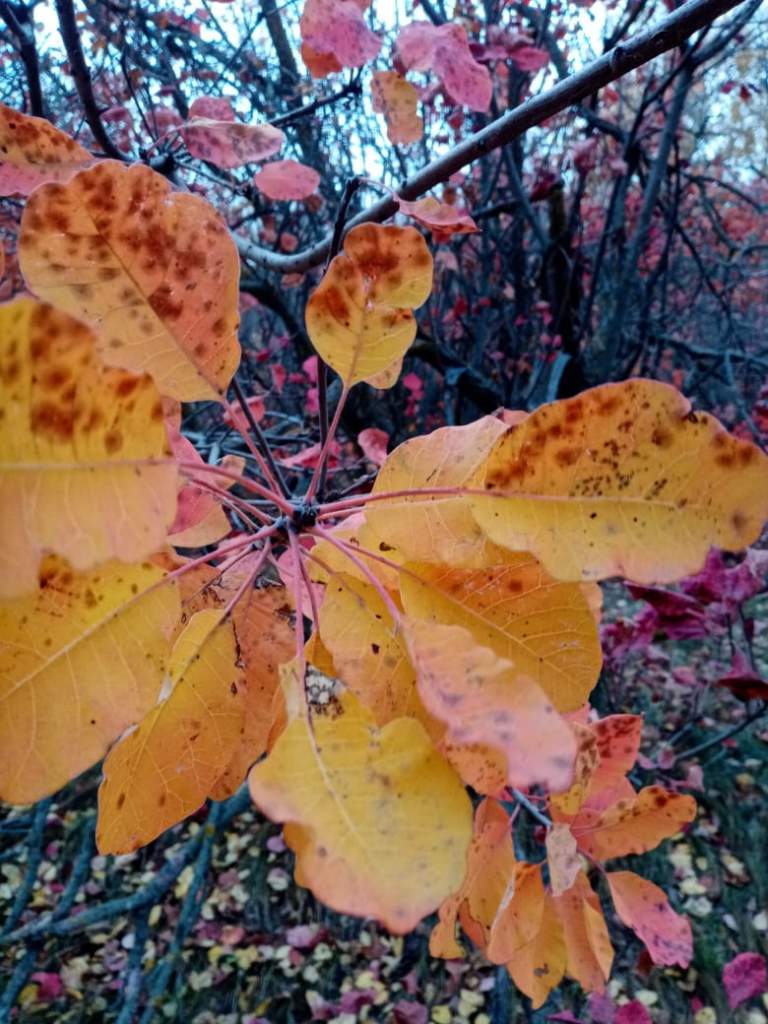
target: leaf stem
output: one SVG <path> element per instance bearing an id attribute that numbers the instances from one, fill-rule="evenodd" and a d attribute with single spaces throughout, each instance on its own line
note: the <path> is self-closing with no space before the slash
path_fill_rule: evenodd
<path id="1" fill-rule="evenodd" d="M 232 387 L 238 402 L 258 445 L 258 451 L 254 448 L 248 433 L 237 426 L 236 418 L 232 418 L 234 425 L 245 441 L 261 469 L 272 490 L 278 491 L 286 498 L 290 496 L 289 489 L 275 460 L 269 442 L 255 418 L 240 384 L 236 376 L 232 379 Z"/>

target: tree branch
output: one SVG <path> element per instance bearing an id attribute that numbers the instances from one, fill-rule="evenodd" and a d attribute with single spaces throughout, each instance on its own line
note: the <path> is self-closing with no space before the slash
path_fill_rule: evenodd
<path id="1" fill-rule="evenodd" d="M 522 103 L 465 140 L 445 155 L 431 162 L 402 185 L 398 192 L 403 199 L 414 200 L 469 164 L 518 138 L 531 128 L 585 99 L 596 91 L 679 44 L 699 29 L 707 26 L 716 18 L 739 5 L 745 0 L 690 0 L 653 26 L 641 32 L 590 63 L 584 68 L 559 82 L 546 92 Z M 280 273 L 303 272 L 322 263 L 330 248 L 331 238 L 327 237 L 312 248 L 290 255 L 278 254 L 255 245 L 244 239 L 236 239 L 243 260 Z M 397 211 L 397 203 L 389 195 L 348 221 L 347 229 L 368 221 L 382 222 Z"/>

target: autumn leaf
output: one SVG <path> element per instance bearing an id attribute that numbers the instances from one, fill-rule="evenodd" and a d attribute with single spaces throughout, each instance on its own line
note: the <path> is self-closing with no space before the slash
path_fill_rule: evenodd
<path id="1" fill-rule="evenodd" d="M 99 815 L 96 836 L 99 853 L 127 853 L 136 850 L 199 808 L 233 755 L 239 743 L 244 715 L 244 690 L 241 670 L 236 666 L 237 656 L 232 624 L 219 610 L 205 609 L 192 616 L 175 643 L 169 664 L 167 684 L 169 689 L 135 729 L 122 738 L 106 757 L 99 794 Z"/>
<path id="2" fill-rule="evenodd" d="M 491 77 L 487 68 L 476 61 L 472 55 L 465 29 L 452 21 L 438 26 L 427 22 L 413 22 L 402 29 L 397 37 L 396 48 L 398 57 L 404 68 L 419 71 L 434 71 L 451 99 L 455 102 L 476 111 L 485 112 L 489 108 L 493 92 Z"/>
<path id="3" fill-rule="evenodd" d="M 53 792 L 100 759 L 110 743 L 145 714 L 158 697 L 170 651 L 170 637 L 179 615 L 179 596 L 173 584 L 160 585 L 165 572 L 150 564 L 128 565 L 110 561 L 89 572 L 75 572 L 64 560 L 49 554 L 40 565 L 38 590 L 28 596 L 0 601 L 0 798 L 13 803 L 31 803 Z"/>
<path id="4" fill-rule="evenodd" d="M 99 354 L 108 364 L 151 374 L 162 394 L 183 401 L 218 399 L 226 390 L 239 361 L 238 324 L 239 257 L 221 217 L 201 197 L 173 192 L 167 180 L 143 165 L 124 166 L 112 161 L 104 161 L 74 176 L 66 185 L 42 185 L 29 199 L 23 215 L 19 246 L 20 265 L 31 290 L 62 310 L 91 324 L 97 332 Z"/>
<path id="5" fill-rule="evenodd" d="M 665 893 L 656 885 L 630 871 L 607 872 L 606 876 L 615 908 L 623 923 L 632 929 L 645 945 L 654 964 L 671 966 L 676 964 L 683 968 L 687 968 L 693 956 L 693 943 L 690 922 L 672 909 Z"/>
<path id="6" fill-rule="evenodd" d="M 291 720 L 266 759 L 252 769 L 249 779 L 255 804 L 274 821 L 286 822 L 285 840 L 297 855 L 296 880 L 338 912 L 374 917 L 395 933 L 406 933 L 461 885 L 472 827 L 470 802 L 457 776 L 435 750 L 421 725 L 412 718 L 400 718 L 377 730 L 372 716 L 350 692 L 342 693 L 322 712 Z"/>
<path id="7" fill-rule="evenodd" d="M 448 725 L 450 739 L 457 744 L 483 744 L 498 750 L 506 758 L 506 781 L 511 786 L 523 788 L 542 783 L 554 791 L 567 789 L 571 782 L 576 745 L 567 723 L 559 717 L 539 686 L 520 672 L 512 662 L 499 657 L 489 648 L 479 646 L 472 634 L 462 627 L 410 620 L 404 626 L 412 661 L 417 671 L 419 693 L 427 711 Z"/>
<path id="8" fill-rule="evenodd" d="M 260 191 L 269 198 L 276 200 L 302 200 L 316 191 L 320 182 L 320 176 L 316 170 L 294 160 L 290 159 L 268 163 L 254 176 L 253 182 Z"/>
<path id="9" fill-rule="evenodd" d="M 401 212 L 410 217 L 429 229 L 438 242 L 445 241 L 457 234 L 471 234 L 479 231 L 474 221 L 466 211 L 439 201 L 433 197 L 428 197 L 412 202 L 408 202 L 398 197 L 398 205 Z"/>
<path id="10" fill-rule="evenodd" d="M 423 120 L 418 113 L 418 94 L 416 88 L 395 71 L 378 71 L 373 73 L 371 83 L 372 106 L 375 112 L 383 114 L 386 122 L 389 141 L 396 145 L 408 145 L 419 140 L 423 133 Z"/>
<path id="11" fill-rule="evenodd" d="M 517 670 L 537 683 L 558 711 L 569 711 L 582 706 L 597 681 L 601 663 L 599 636 L 585 593 L 579 585 L 559 582 L 551 578 L 530 555 L 506 553 L 501 556 L 503 563 L 483 569 L 458 569 L 421 563 L 406 563 L 400 574 L 400 589 L 404 608 L 408 615 L 433 623 L 454 624 L 470 630 L 478 644 L 489 647 L 498 655 L 513 662 Z"/>
<path id="12" fill-rule="evenodd" d="M 353 0 L 306 0 L 300 20 L 301 42 L 314 53 L 332 59 L 337 66 L 330 70 L 340 70 L 345 67 L 360 67 L 377 56 L 381 47 L 381 39 L 367 27 L 363 14 L 369 3 Z M 311 74 L 316 75 L 310 63 Z"/>
<path id="13" fill-rule="evenodd" d="M 599 798 L 599 807 L 603 807 L 603 794 L 614 794 L 625 781 L 625 776 L 634 765 L 639 750 L 642 730 L 642 717 L 635 715 L 612 715 L 584 725 L 571 722 L 578 745 L 578 749 L 574 774 L 574 783 L 568 793 L 552 795 L 551 802 L 554 810 L 559 817 L 572 818 L 586 801 L 592 802 Z"/>
<path id="14" fill-rule="evenodd" d="M 185 144 L 191 155 L 226 170 L 261 161 L 279 152 L 285 142 L 285 134 L 280 130 L 267 123 L 250 125 L 235 121 L 196 117 L 186 122 L 180 129 Z"/>
<path id="15" fill-rule="evenodd" d="M 673 388 L 658 382 L 640 379 L 597 387 L 571 399 L 543 406 L 499 439 L 487 460 L 483 485 L 489 494 L 472 500 L 476 520 L 492 541 L 513 550 L 529 550 L 559 579 L 600 579 L 616 574 L 643 583 L 672 581 L 700 569 L 711 545 L 739 551 L 757 538 L 768 515 L 768 459 L 755 445 L 728 435 L 711 415 L 691 412 L 690 404 Z"/>
<path id="16" fill-rule="evenodd" d="M 65 133 L 57 129 L 48 121 L 42 118 L 25 115 L 0 103 L 0 196 L 27 196 L 38 186 L 47 182 L 63 182 L 93 162 L 91 154 Z"/>
<path id="17" fill-rule="evenodd" d="M 409 560 L 441 563 L 455 566 L 478 567 L 498 562 L 499 549 L 489 542 L 473 517 L 469 501 L 460 494 L 430 494 L 430 490 L 446 490 L 470 487 L 481 473 L 486 458 L 496 441 L 505 431 L 504 423 L 494 417 L 486 416 L 466 426 L 440 428 L 428 434 L 409 439 L 397 447 L 387 458 L 374 484 L 373 493 L 382 497 L 395 492 L 395 497 L 369 502 L 365 515 L 370 528 L 385 541 L 400 550 Z M 425 493 L 400 495 L 396 492 L 420 490 Z"/>
<path id="18" fill-rule="evenodd" d="M 463 956 L 463 950 L 456 940 L 456 925 L 462 907 L 480 928 L 479 936 L 485 937 L 516 868 L 508 815 L 497 801 L 486 798 L 479 804 L 475 813 L 473 838 L 467 852 L 466 871 L 460 889 L 443 902 L 438 910 L 439 922 L 432 930 L 429 947 L 431 955 L 449 959 Z"/>
<path id="19" fill-rule="evenodd" d="M 43 552 L 54 552 L 66 558 L 75 570 L 84 570 L 113 558 L 134 563 L 161 548 L 176 511 L 177 472 L 170 455 L 159 394 L 149 377 L 102 367 L 94 353 L 94 339 L 90 330 L 65 314 L 25 297 L 0 308 L 0 450 L 0 513 L 4 531 L 0 551 L 0 597 L 11 597 L 36 588 L 38 565 Z"/>
<path id="20" fill-rule="evenodd" d="M 581 850 L 588 855 L 602 861 L 631 854 L 643 853 L 655 848 L 662 840 L 675 834 L 696 817 L 696 802 L 691 796 L 670 793 L 657 785 L 641 789 L 634 797 L 624 797 L 604 810 L 583 806 L 570 826 Z"/>
<path id="21" fill-rule="evenodd" d="M 547 858 L 550 878 L 550 885 L 553 896 L 558 897 L 562 895 L 572 887 L 580 870 L 581 863 L 578 853 L 576 841 L 568 825 L 556 822 L 547 832 L 546 841 Z"/>
<path id="22" fill-rule="evenodd" d="M 561 896 L 552 898 L 561 923 L 566 951 L 566 973 L 580 984 L 586 992 L 603 992 L 610 973 L 613 957 L 613 950 L 598 897 L 594 892 L 584 872 L 578 875 L 573 887 Z"/>
<path id="23" fill-rule="evenodd" d="M 544 907 L 545 892 L 541 875 L 541 865 L 521 862 L 516 865 L 515 874 L 509 881 L 506 891 L 498 906 L 490 927 L 487 954 L 491 962 L 501 964 L 508 962 L 522 949 L 534 940 L 539 931 Z"/>
<path id="24" fill-rule="evenodd" d="M 537 910 L 538 927 L 532 938 L 516 948 L 505 965 L 515 985 L 530 998 L 534 1009 L 543 1005 L 550 993 L 562 981 L 566 965 L 566 949 L 562 926 L 552 896 L 545 892 L 542 899 L 540 919 Z"/>
<path id="25" fill-rule="evenodd" d="M 419 716 L 416 674 L 410 662 L 403 636 L 393 622 L 389 611 L 382 598 L 371 584 L 339 572 L 328 582 L 319 615 L 319 633 L 331 655 L 339 677 L 372 713 L 378 726 L 405 715 Z"/>
<path id="26" fill-rule="evenodd" d="M 345 237 L 342 253 L 333 259 L 322 281 L 311 295 L 306 308 L 306 324 L 311 341 L 320 355 L 340 376 L 346 387 L 376 377 L 401 358 L 415 337 L 416 323 L 412 310 L 426 302 L 432 286 L 432 258 L 422 236 L 413 228 L 384 227 L 368 223 L 352 229 Z"/>

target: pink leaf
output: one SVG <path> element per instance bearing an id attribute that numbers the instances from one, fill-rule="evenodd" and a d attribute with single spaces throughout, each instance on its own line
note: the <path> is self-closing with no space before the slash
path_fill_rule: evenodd
<path id="1" fill-rule="evenodd" d="M 38 985 L 37 998 L 41 1001 L 47 1002 L 55 1000 L 61 997 L 64 992 L 64 986 L 59 974 L 50 972 L 36 972 L 31 975 L 31 980 Z"/>
<path id="2" fill-rule="evenodd" d="M 393 1005 L 394 1021 L 398 1024 L 427 1024 L 429 1016 L 427 1007 L 423 1003 L 404 1000 L 400 1000 Z"/>
<path id="3" fill-rule="evenodd" d="M 768 976 L 765 957 L 756 953 L 740 953 L 723 968 L 723 982 L 731 1009 L 734 1009 L 746 1001 L 765 992 L 768 988 Z"/>
<path id="4" fill-rule="evenodd" d="M 409 202 L 398 197 L 399 210 L 431 230 L 437 241 L 443 241 L 455 234 L 477 233 L 479 230 L 473 220 L 465 210 L 440 202 L 435 197 L 426 197 L 417 201 Z"/>
<path id="5" fill-rule="evenodd" d="M 434 71 L 450 98 L 455 102 L 481 112 L 488 111 L 492 95 L 492 81 L 488 69 L 476 61 L 473 57 L 465 30 L 459 25 L 452 23 L 436 26 L 426 22 L 414 22 L 404 27 L 399 34 L 396 43 L 398 57 L 405 68 L 421 71 Z"/>
<path id="6" fill-rule="evenodd" d="M 648 1011 L 643 1004 L 636 1000 L 634 1000 L 618 1008 L 613 1024 L 652 1024 L 652 1019 Z"/>
<path id="7" fill-rule="evenodd" d="M 268 124 L 246 125 L 241 123 L 203 118 L 197 118 L 186 123 L 181 130 L 184 141 L 191 155 L 209 162 L 223 169 L 231 169 L 248 163 L 261 161 L 279 152 L 286 139 L 282 131 Z"/>
<path id="8" fill-rule="evenodd" d="M 250 428 L 249 423 L 238 401 L 229 404 L 224 414 L 223 418 L 224 422 L 243 432 L 247 432 Z M 261 422 L 265 414 L 265 405 L 262 396 L 251 396 L 245 401 L 254 418 L 257 423 Z"/>
<path id="9" fill-rule="evenodd" d="M 317 171 L 295 160 L 289 159 L 266 164 L 254 177 L 253 182 L 260 191 L 270 199 L 279 200 L 301 200 L 315 192 L 320 182 L 320 176 Z"/>
<path id="10" fill-rule="evenodd" d="M 189 109 L 189 119 L 200 118 L 230 122 L 235 122 L 235 114 L 229 100 L 223 97 L 202 96 L 193 100 Z"/>
<path id="11" fill-rule="evenodd" d="M 623 923 L 632 929 L 645 945 L 654 963 L 669 966 L 677 964 L 682 967 L 687 967 L 693 955 L 692 934 L 689 921 L 674 911 L 670 905 L 665 893 L 656 885 L 630 871 L 607 872 L 607 879 L 616 911 Z"/>
<path id="12" fill-rule="evenodd" d="M 377 56 L 381 47 L 381 39 L 367 27 L 361 7 L 352 0 L 307 0 L 300 21 L 302 41 L 318 54 L 331 56 L 343 67 L 360 67 Z"/>
<path id="13" fill-rule="evenodd" d="M 360 432 L 357 438 L 357 442 L 367 459 L 375 465 L 381 466 L 386 459 L 389 436 L 385 431 L 377 428 L 367 428 Z"/>
<path id="14" fill-rule="evenodd" d="M 519 70 L 527 72 L 534 72 L 541 69 L 549 63 L 550 58 L 548 52 L 542 49 L 529 45 L 522 45 L 512 50 L 510 57 Z"/>

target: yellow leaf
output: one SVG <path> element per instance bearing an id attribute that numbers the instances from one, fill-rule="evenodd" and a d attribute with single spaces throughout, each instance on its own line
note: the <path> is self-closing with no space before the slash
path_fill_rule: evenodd
<path id="1" fill-rule="evenodd" d="M 174 645 L 169 668 L 170 693 L 154 706 L 140 724 L 114 747 L 104 762 L 104 776 L 99 792 L 99 817 L 96 838 L 100 853 L 127 853 L 138 849 L 200 807 L 232 757 L 240 740 L 244 711 L 244 690 L 241 671 L 236 665 L 237 656 L 232 625 L 218 610 L 206 609 L 193 615 Z"/>
<path id="2" fill-rule="evenodd" d="M 125 565 L 111 561 L 87 573 L 76 573 L 57 556 L 47 556 L 40 567 L 39 588 L 33 595 L 0 602 L 0 798 L 15 803 L 31 803 L 54 791 L 101 758 L 107 747 L 124 729 L 138 721 L 157 699 L 170 650 L 169 638 L 179 615 L 179 598 L 174 584 L 155 586 L 166 574 L 152 565 Z"/>
<path id="3" fill-rule="evenodd" d="M 410 662 L 403 637 L 395 625 L 382 598 L 373 586 L 339 572 L 328 583 L 319 616 L 320 635 L 332 658 L 339 677 L 373 714 L 377 724 L 381 726 L 395 718 L 415 714 L 419 703 L 416 687 L 416 674 Z"/>
<path id="4" fill-rule="evenodd" d="M 500 437 L 487 460 L 484 484 L 489 496 L 476 496 L 472 502 L 476 520 L 491 540 L 511 550 L 529 550 L 559 579 L 600 579 L 617 574 L 644 583 L 672 581 L 700 569 L 712 544 L 730 551 L 742 550 L 759 536 L 768 514 L 768 459 L 754 444 L 731 437 L 711 415 L 692 412 L 688 401 L 669 385 L 638 379 L 598 387 L 571 399 L 544 406 Z"/>
<path id="5" fill-rule="evenodd" d="M 172 191 L 167 180 L 144 165 L 125 166 L 114 161 L 104 161 L 76 175 L 68 183 L 41 186 L 30 198 L 23 215 L 19 244 L 20 267 L 31 290 L 59 308 L 90 323 L 97 330 L 100 355 L 108 364 L 150 373 L 162 394 L 184 401 L 218 399 L 225 392 L 239 361 L 240 349 L 237 341 L 239 262 L 236 247 L 219 215 L 202 197 Z"/>
<path id="6" fill-rule="evenodd" d="M 372 104 L 375 112 L 383 113 L 387 126 L 387 134 L 390 142 L 394 144 L 405 145 L 418 141 L 423 135 L 423 120 L 418 113 L 418 93 L 415 87 L 395 71 L 379 71 L 373 73 L 371 82 Z"/>
<path id="7" fill-rule="evenodd" d="M 0 516 L 4 528 L 0 556 L 0 595 L 8 597 L 35 589 L 40 555 L 47 550 L 63 555 L 76 570 L 84 570 L 115 557 L 126 562 L 139 561 L 161 548 L 176 510 L 177 473 L 169 451 L 159 396 L 149 377 L 101 367 L 94 353 L 93 335 L 84 325 L 47 306 L 24 297 L 0 309 Z"/>
<path id="8" fill-rule="evenodd" d="M 593 891 L 586 876 L 582 871 L 578 876 L 572 888 L 561 896 L 553 898 L 562 925 L 566 951 L 566 973 L 577 981 L 586 992 L 603 992 L 610 973 L 613 957 L 613 950 L 598 897 Z"/>
<path id="9" fill-rule="evenodd" d="M 367 505 L 366 516 L 370 529 L 387 543 L 399 549 L 409 560 L 442 563 L 455 566 L 476 567 L 498 562 L 498 549 L 489 542 L 473 517 L 469 497 L 459 495 L 430 495 L 428 490 L 477 486 L 484 463 L 496 440 L 506 431 L 505 424 L 493 417 L 487 416 L 467 426 L 441 428 L 429 434 L 413 438 L 398 446 L 387 458 L 375 482 L 373 493 L 381 495 L 400 491 L 425 490 L 425 495 L 408 495 L 373 501 Z"/>
<path id="10" fill-rule="evenodd" d="M 286 823 L 285 839 L 297 855 L 296 880 L 338 912 L 375 917 L 393 932 L 406 933 L 461 885 L 472 827 L 471 804 L 457 776 L 435 750 L 420 723 L 410 718 L 398 719 L 378 730 L 371 715 L 348 691 L 311 717 L 292 720 L 266 759 L 252 769 L 249 779 L 254 803 L 272 819 Z"/>
<path id="11" fill-rule="evenodd" d="M 57 129 L 46 119 L 25 115 L 0 103 L 0 196 L 16 195 L 27 196 L 35 188 L 45 182 L 66 180 L 79 170 L 93 162 L 91 154 L 62 131 Z"/>
<path id="12" fill-rule="evenodd" d="M 567 789 L 571 783 L 576 746 L 570 727 L 556 712 L 540 687 L 518 671 L 515 665 L 478 644 L 470 632 L 460 627 L 409 620 L 404 626 L 413 665 L 417 668 L 419 693 L 427 710 L 448 725 L 449 737 L 454 743 L 483 744 L 500 751 L 507 761 L 506 782 L 522 789 L 541 783 L 554 790 Z"/>
<path id="13" fill-rule="evenodd" d="M 558 710 L 569 711 L 582 706 L 597 681 L 602 659 L 597 627 L 582 585 L 553 580 L 529 554 L 500 553 L 503 563 L 482 570 L 409 563 L 401 573 L 400 587 L 404 609 L 408 615 L 430 622 L 459 625 L 469 630 L 480 645 L 489 647 L 501 657 L 513 661 L 517 670 L 538 683 Z"/>
<path id="14" fill-rule="evenodd" d="M 416 323 L 412 310 L 425 302 L 432 288 L 432 258 L 421 234 L 413 228 L 385 227 L 367 223 L 350 230 L 344 241 L 343 252 L 333 259 L 321 283 L 311 295 L 306 308 L 306 323 L 309 336 L 318 353 L 339 374 L 346 387 L 379 376 L 401 358 L 415 337 Z"/>

